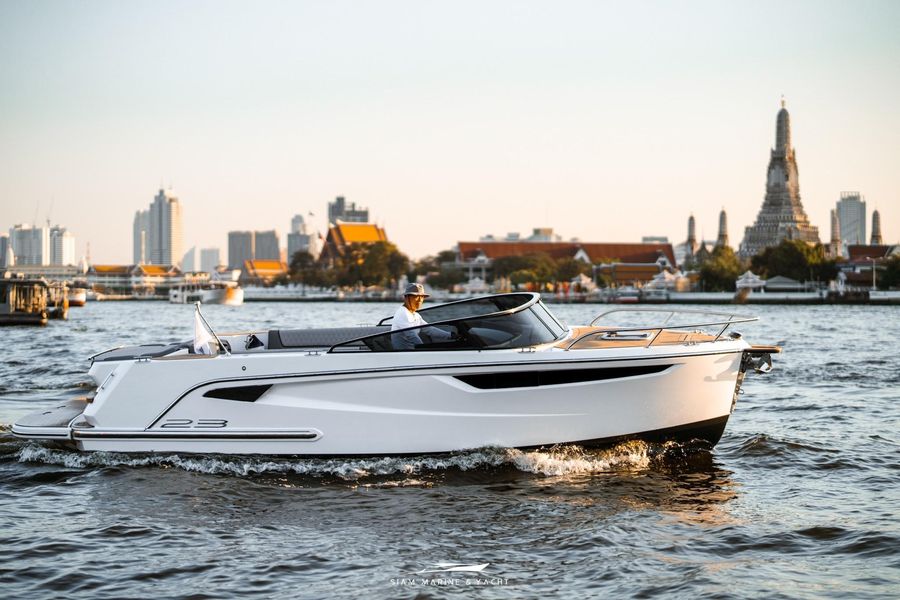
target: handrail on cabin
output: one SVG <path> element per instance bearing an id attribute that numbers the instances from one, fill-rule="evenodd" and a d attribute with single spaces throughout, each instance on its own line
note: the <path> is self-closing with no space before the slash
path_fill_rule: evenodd
<path id="1" fill-rule="evenodd" d="M 697 329 L 705 327 L 722 326 L 711 342 L 718 341 L 728 328 L 733 324 L 757 321 L 759 317 L 750 317 L 720 312 L 684 309 L 627 308 L 618 308 L 601 313 L 591 321 L 590 326 L 595 326 L 598 321 L 610 314 L 622 312 L 640 313 L 644 312 L 667 313 L 668 315 L 661 325 L 649 326 L 607 328 L 599 331 L 593 331 L 582 334 L 566 345 L 565 350 L 569 350 L 584 340 L 598 335 L 617 336 L 623 333 L 630 333 L 645 332 L 645 335 L 633 339 L 649 338 L 645 347 L 651 347 L 664 330 Z M 723 318 L 718 320 L 680 325 L 667 325 L 675 314 L 694 314 L 715 315 Z"/>

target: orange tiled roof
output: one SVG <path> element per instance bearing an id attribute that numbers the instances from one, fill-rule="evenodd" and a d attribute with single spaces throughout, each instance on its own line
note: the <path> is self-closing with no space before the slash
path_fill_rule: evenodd
<path id="1" fill-rule="evenodd" d="M 91 268 L 95 273 L 102 274 L 130 274 L 135 265 L 92 265 Z"/>
<path id="2" fill-rule="evenodd" d="M 653 265 L 614 264 L 605 265 L 600 268 L 598 272 L 608 275 L 618 282 L 639 281 L 650 282 L 659 272 L 659 268 Z"/>
<path id="3" fill-rule="evenodd" d="M 146 264 L 137 266 L 143 275 L 161 275 L 174 274 L 175 270 L 172 265 L 149 265 Z"/>
<path id="4" fill-rule="evenodd" d="M 575 256 L 579 249 L 584 250 L 592 262 L 597 263 L 605 259 L 615 259 L 621 262 L 634 263 L 655 263 L 660 251 L 666 256 L 671 264 L 676 264 L 672 244 L 652 243 L 592 243 L 570 242 L 526 242 L 482 241 L 480 242 L 459 242 L 458 246 L 463 259 L 472 260 L 482 251 L 489 259 L 534 253 L 545 253 L 555 259 Z"/>
<path id="5" fill-rule="evenodd" d="M 345 245 L 355 243 L 371 243 L 388 240 L 384 229 L 372 223 L 345 223 L 340 221 L 335 225 L 331 226 L 329 234 L 334 233 L 333 240 L 337 243 Z"/>
<path id="6" fill-rule="evenodd" d="M 288 272 L 288 267 L 286 263 L 278 260 L 267 260 L 260 259 L 256 260 L 244 260 L 244 271 L 248 276 L 255 277 L 266 277 L 284 274 Z"/>

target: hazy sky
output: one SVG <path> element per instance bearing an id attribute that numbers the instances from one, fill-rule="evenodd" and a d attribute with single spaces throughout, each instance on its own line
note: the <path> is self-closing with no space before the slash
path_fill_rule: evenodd
<path id="1" fill-rule="evenodd" d="M 74 231 L 79 255 L 89 241 L 94 262 L 131 262 L 133 212 L 148 206 L 162 182 L 183 202 L 185 248 L 219 246 L 227 257 L 226 232 L 233 229 L 288 229 L 292 215 L 313 211 L 317 228 L 325 227 L 326 203 L 339 194 L 366 207 L 402 250 L 413 257 L 435 253 L 463 240 L 544 226 L 586 241 L 639 241 L 642 235 L 666 235 L 673 243 L 684 240 L 690 212 L 707 239 L 715 236 L 719 209 L 727 209 L 732 246 L 738 244 L 763 202 L 766 169 L 782 93 L 790 110 L 804 206 L 826 242 L 829 235 L 829 212 L 843 190 L 860 191 L 880 211 L 886 242 L 900 241 L 900 2 L 759 2 L 426 2 L 186 2 L 0 0 L 0 231 L 20 222 L 49 219 Z"/>

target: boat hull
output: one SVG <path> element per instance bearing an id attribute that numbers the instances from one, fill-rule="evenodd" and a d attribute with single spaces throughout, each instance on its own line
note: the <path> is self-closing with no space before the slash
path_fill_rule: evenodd
<path id="1" fill-rule="evenodd" d="M 107 371 L 95 397 L 78 415 L 60 413 L 55 427 L 44 422 L 36 429 L 23 420 L 12 428 L 18 437 L 59 441 L 87 451 L 205 453 L 329 456 L 415 455 L 452 452 L 487 446 L 530 448 L 566 444 L 598 447 L 630 439 L 718 442 L 732 409 L 742 373 L 742 343 L 730 343 L 714 352 L 686 351 L 675 353 L 648 348 L 632 349 L 611 357 L 609 351 L 579 351 L 577 360 L 565 351 L 538 352 L 412 353 L 410 363 L 401 368 L 389 367 L 377 355 L 286 353 L 257 362 L 253 356 L 203 357 L 124 362 Z"/>
<path id="2" fill-rule="evenodd" d="M 74 288 L 68 290 L 68 305 L 71 307 L 84 307 L 87 301 L 87 290 L 82 288 Z"/>
<path id="3" fill-rule="evenodd" d="M 243 304 L 244 300 L 244 290 L 237 286 L 216 286 L 214 287 L 196 287 L 174 288 L 169 292 L 169 302 L 175 304 L 188 304 L 200 301 L 204 304 L 218 304 L 232 306 L 239 306 Z"/>

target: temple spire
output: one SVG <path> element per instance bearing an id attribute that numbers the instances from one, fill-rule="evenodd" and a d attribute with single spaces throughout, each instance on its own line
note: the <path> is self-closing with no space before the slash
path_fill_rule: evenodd
<path id="1" fill-rule="evenodd" d="M 881 245 L 884 243 L 881 231 L 881 222 L 879 210 L 875 210 L 872 215 L 872 224 L 871 245 Z"/>
<path id="2" fill-rule="evenodd" d="M 837 210 L 832 208 L 830 213 L 831 219 L 831 235 L 829 247 L 829 253 L 832 258 L 837 258 L 842 256 L 842 243 L 841 238 L 840 223 Z"/>
<path id="3" fill-rule="evenodd" d="M 727 216 L 724 207 L 719 214 L 719 227 L 716 245 L 716 247 L 724 247 L 729 246 L 729 240 L 727 230 Z"/>
<path id="4" fill-rule="evenodd" d="M 782 96 L 781 103 L 782 107 L 777 116 L 776 133 L 776 138 L 775 151 L 787 156 L 791 151 L 790 117 L 788 112 L 785 107 L 785 102 Z"/>
<path id="5" fill-rule="evenodd" d="M 745 258 L 751 257 L 766 248 L 778 245 L 784 239 L 798 240 L 811 244 L 819 243 L 818 229 L 810 224 L 801 202 L 799 190 L 799 178 L 795 151 L 791 145 L 790 118 L 786 108 L 782 107 L 777 114 L 776 145 L 771 151 L 766 181 L 766 192 L 761 209 L 754 224 L 746 229 L 739 251 L 740 255 Z"/>

